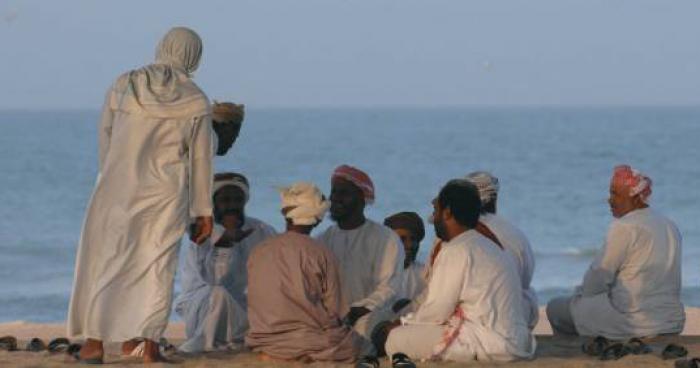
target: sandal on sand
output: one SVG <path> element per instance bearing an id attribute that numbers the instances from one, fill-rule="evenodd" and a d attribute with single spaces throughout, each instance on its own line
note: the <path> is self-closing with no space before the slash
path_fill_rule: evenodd
<path id="1" fill-rule="evenodd" d="M 624 344 L 620 343 L 613 343 L 604 349 L 600 356 L 600 360 L 606 361 L 609 360 L 617 360 L 629 354 L 630 352 L 628 348 Z"/>
<path id="2" fill-rule="evenodd" d="M 355 366 L 355 368 L 379 368 L 380 364 L 377 358 L 373 356 L 362 356 L 358 361 Z"/>
<path id="3" fill-rule="evenodd" d="M 652 348 L 648 345 L 638 338 L 631 338 L 625 345 L 625 346 L 631 354 L 638 355 L 648 354 L 652 352 Z"/>
<path id="4" fill-rule="evenodd" d="M 11 336 L 2 336 L 4 337 L 0 337 L 0 350 L 11 351 L 16 351 L 17 349 L 17 340 L 15 337 Z"/>
<path id="5" fill-rule="evenodd" d="M 74 357 L 74 358 L 78 359 L 78 357 L 77 355 L 82 347 L 82 345 L 77 343 L 72 343 L 74 344 L 70 344 L 65 351 L 66 353 L 67 354 Z"/>
<path id="6" fill-rule="evenodd" d="M 39 352 L 45 350 L 46 350 L 46 344 L 41 339 L 37 338 L 32 338 L 28 344 L 27 345 L 25 350 L 32 352 Z"/>
<path id="7" fill-rule="evenodd" d="M 602 336 L 598 336 L 593 339 L 587 342 L 582 345 L 582 351 L 588 355 L 595 356 L 599 357 L 603 353 L 605 349 L 611 345 L 611 341 Z"/>
<path id="8" fill-rule="evenodd" d="M 699 368 L 700 366 L 700 358 L 693 358 L 689 359 L 682 359 L 676 360 L 674 364 L 675 368 Z"/>
<path id="9" fill-rule="evenodd" d="M 405 354 L 401 353 L 397 353 L 392 356 L 392 367 L 395 368 L 416 368 L 416 366 L 414 362 Z"/>
<path id="10" fill-rule="evenodd" d="M 51 340 L 48 345 L 48 351 L 52 353 L 64 352 L 68 349 L 70 345 L 70 341 L 66 338 L 58 338 Z"/>
<path id="11" fill-rule="evenodd" d="M 671 343 L 664 348 L 662 352 L 662 358 L 665 360 L 671 359 L 682 358 L 688 355 L 688 352 L 686 348 L 682 346 L 677 344 Z"/>

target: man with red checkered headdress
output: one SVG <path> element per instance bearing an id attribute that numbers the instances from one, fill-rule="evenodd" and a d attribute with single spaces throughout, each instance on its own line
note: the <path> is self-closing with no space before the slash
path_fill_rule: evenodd
<path id="1" fill-rule="evenodd" d="M 678 334 L 683 330 L 685 319 L 684 309 L 680 300 L 681 282 L 681 235 L 672 221 L 649 207 L 649 198 L 652 192 L 652 179 L 627 165 L 615 167 L 610 186 L 609 206 L 615 218 L 609 228 L 605 244 L 585 275 L 581 286 L 577 288 L 573 297 L 553 299 L 547 306 L 547 314 L 555 334 L 591 336 L 602 336 L 613 339 L 622 339 L 651 336 L 662 334 Z"/>

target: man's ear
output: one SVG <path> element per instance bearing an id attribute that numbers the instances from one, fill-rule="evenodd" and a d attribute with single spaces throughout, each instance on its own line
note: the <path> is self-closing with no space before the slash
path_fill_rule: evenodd
<path id="1" fill-rule="evenodd" d="M 451 221 L 455 218 L 454 217 L 451 211 L 451 209 L 450 207 L 446 207 L 442 212 L 442 216 L 444 221 L 446 222 Z"/>

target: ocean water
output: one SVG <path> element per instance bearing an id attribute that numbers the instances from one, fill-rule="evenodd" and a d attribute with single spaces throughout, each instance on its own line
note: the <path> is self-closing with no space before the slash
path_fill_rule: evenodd
<path id="1" fill-rule="evenodd" d="M 301 180 L 316 182 L 327 194 L 332 168 L 345 162 L 363 168 L 373 177 L 377 191 L 377 203 L 368 209 L 368 216 L 378 221 L 396 211 L 413 210 L 426 217 L 431 213 L 430 201 L 446 181 L 474 170 L 490 170 L 502 180 L 498 212 L 523 228 L 535 249 L 537 265 L 533 283 L 543 304 L 553 296 L 567 294 L 577 285 L 603 240 L 611 218 L 606 201 L 611 168 L 618 163 L 630 163 L 650 175 L 654 181 L 653 206 L 677 222 L 684 238 L 683 299 L 687 305 L 700 306 L 700 139 L 700 108 L 656 107 L 620 108 L 312 109 L 249 110 L 239 141 L 227 157 L 216 159 L 216 169 L 245 172 L 252 184 L 252 197 L 247 210 L 250 215 L 266 220 L 279 229 L 283 226 L 275 187 Z M 75 254 L 84 212 L 96 175 L 96 133 L 97 111 L 0 111 L 0 311 L 0 320 L 64 321 L 70 295 Z M 427 238 L 422 245 L 421 256 L 425 258 L 433 233 L 430 225 Z"/>

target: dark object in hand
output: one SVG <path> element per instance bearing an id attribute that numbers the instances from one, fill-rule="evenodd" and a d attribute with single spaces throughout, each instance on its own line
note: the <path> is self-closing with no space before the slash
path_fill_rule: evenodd
<path id="1" fill-rule="evenodd" d="M 405 299 L 405 298 L 397 301 L 392 307 L 393 312 L 396 313 L 397 313 L 402 309 L 411 303 L 411 300 L 409 299 Z"/>
<path id="2" fill-rule="evenodd" d="M 351 307 L 349 312 L 347 314 L 344 319 L 345 324 L 350 326 L 354 326 L 358 319 L 367 314 L 370 313 L 370 310 L 364 307 Z"/>

